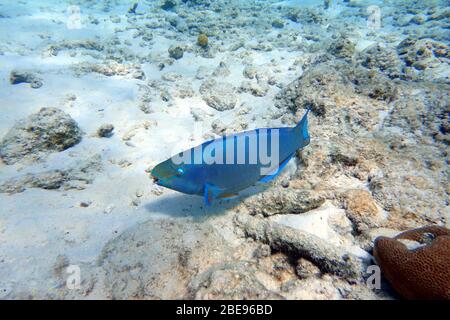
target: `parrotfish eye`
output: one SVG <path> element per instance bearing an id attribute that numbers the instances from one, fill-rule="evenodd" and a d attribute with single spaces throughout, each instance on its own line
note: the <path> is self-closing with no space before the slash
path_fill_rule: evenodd
<path id="1" fill-rule="evenodd" d="M 177 175 L 179 176 L 183 174 L 184 173 L 184 169 L 182 168 L 178 168 L 177 171 Z"/>

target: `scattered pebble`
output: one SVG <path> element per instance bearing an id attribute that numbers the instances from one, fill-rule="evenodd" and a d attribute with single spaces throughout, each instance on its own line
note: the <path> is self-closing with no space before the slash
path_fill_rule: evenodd
<path id="1" fill-rule="evenodd" d="M 112 124 L 103 124 L 97 131 L 97 135 L 100 137 L 106 138 L 111 137 L 113 133 L 114 127 Z"/>

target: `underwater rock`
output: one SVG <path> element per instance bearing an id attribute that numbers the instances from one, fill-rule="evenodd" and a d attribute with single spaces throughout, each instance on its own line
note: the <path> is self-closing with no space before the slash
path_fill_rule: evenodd
<path id="1" fill-rule="evenodd" d="M 205 272 L 194 277 L 189 285 L 190 299 L 202 300 L 206 299 L 210 300 L 225 299 L 239 300 L 272 299 L 284 299 L 281 295 L 269 290 L 256 278 L 257 268 L 253 263 L 249 262 L 232 263 L 214 265 Z"/>
<path id="2" fill-rule="evenodd" d="M 397 48 L 399 54 L 401 58 L 405 61 L 408 66 L 412 66 L 417 69 L 422 70 L 426 68 L 431 67 L 441 61 L 438 59 L 449 59 L 450 55 L 449 48 L 445 44 L 429 39 L 423 39 L 419 40 L 411 38 L 407 38 L 400 43 Z"/>
<path id="3" fill-rule="evenodd" d="M 445 125 L 448 121 L 448 106 L 445 101 L 447 101 L 450 93 L 448 88 L 445 84 L 437 85 L 410 84 L 398 100 L 393 103 L 391 110 L 386 117 L 378 135 L 386 145 L 386 149 L 383 154 L 387 161 L 381 166 L 383 174 L 372 176 L 369 182 L 369 187 L 375 199 L 382 205 L 384 209 L 390 211 L 391 228 L 400 229 L 411 228 L 430 223 L 445 223 L 447 206 L 446 185 L 447 185 L 446 160 L 436 155 L 445 154 L 448 147 L 447 142 L 450 138 L 449 132 L 445 132 Z"/>
<path id="4" fill-rule="evenodd" d="M 298 258 L 303 257 L 317 265 L 322 272 L 335 274 L 350 279 L 355 279 L 359 277 L 362 269 L 361 261 L 357 258 L 350 255 L 338 247 L 329 244 L 324 240 L 312 234 L 295 229 L 264 219 L 256 218 L 246 214 L 240 214 L 235 216 L 235 224 L 244 230 L 245 235 L 263 243 L 270 245 L 273 250 L 284 252 L 290 256 Z"/>
<path id="5" fill-rule="evenodd" d="M 250 81 L 243 81 L 238 89 L 238 92 L 246 92 L 251 94 L 254 96 L 258 97 L 262 97 L 266 95 L 269 89 L 269 87 L 265 84 L 261 85 L 257 83 Z"/>
<path id="6" fill-rule="evenodd" d="M 97 136 L 100 137 L 111 137 L 112 135 L 113 129 L 114 131 L 114 126 L 111 124 L 103 124 L 102 127 L 101 125 L 97 131 Z"/>
<path id="7" fill-rule="evenodd" d="M 269 216 L 277 214 L 298 213 L 303 213 L 313 209 L 317 208 L 323 204 L 325 200 L 324 198 L 310 191 L 298 190 L 290 188 L 287 189 L 279 186 L 273 186 L 272 188 L 249 198 L 245 200 L 244 204 L 252 215 L 262 214 L 264 216 Z"/>
<path id="8" fill-rule="evenodd" d="M 328 50 L 331 54 L 339 58 L 347 59 L 350 60 L 353 56 L 355 52 L 356 45 L 351 41 L 347 38 L 343 37 L 339 37 L 339 38 L 332 42 L 329 47 Z"/>
<path id="9" fill-rule="evenodd" d="M 214 133 L 219 136 L 225 135 L 226 129 L 227 131 L 227 126 L 219 119 L 215 119 L 211 124 L 211 128 L 212 128 Z"/>
<path id="10" fill-rule="evenodd" d="M 213 79 L 209 79 L 204 81 L 201 85 L 199 90 L 205 102 L 211 107 L 219 111 L 223 111 L 233 109 L 237 102 L 237 97 L 235 93 L 235 88 L 231 84 L 224 82 L 219 82 Z"/>
<path id="11" fill-rule="evenodd" d="M 250 66 L 246 66 L 243 71 L 244 78 L 245 77 L 249 79 L 254 79 L 258 73 L 259 69 L 255 66 L 251 65 Z"/>
<path id="12" fill-rule="evenodd" d="M 194 223 L 184 219 L 175 220 L 153 220 L 135 225 L 107 243 L 103 249 L 99 259 L 99 264 L 106 274 L 105 284 L 106 290 L 112 299 L 181 299 L 190 296 L 188 286 L 193 276 L 205 271 L 218 262 L 223 263 L 231 259 L 232 252 L 221 236 L 210 225 L 203 223 Z"/>
<path id="13" fill-rule="evenodd" d="M 418 40 L 410 37 L 402 41 L 397 47 L 397 51 L 400 57 L 410 69 L 414 80 L 414 74 L 418 74 L 418 78 L 423 78 L 429 80 L 439 80 L 449 82 L 450 62 L 450 49 L 446 44 L 430 39 L 422 39 Z"/>
<path id="14" fill-rule="evenodd" d="M 177 60 L 182 58 L 184 54 L 184 50 L 181 46 L 177 45 L 173 45 L 169 47 L 168 52 L 170 57 Z"/>
<path id="15" fill-rule="evenodd" d="M 286 6 L 285 13 L 286 18 L 294 22 L 305 24 L 321 24 L 325 23 L 327 18 L 324 14 L 318 10 L 311 8 L 305 7 L 307 8 L 296 9 Z"/>
<path id="16" fill-rule="evenodd" d="M 95 178 L 96 174 L 102 170 L 101 155 L 95 155 L 85 159 L 79 160 L 74 164 L 58 169 L 33 173 L 28 173 L 5 181 L 0 184 L 0 192 L 12 194 L 22 192 L 29 188 L 38 188 L 50 190 L 63 188 L 64 190 L 75 189 L 80 190 L 85 188 L 87 184 L 91 184 Z"/>
<path id="17" fill-rule="evenodd" d="M 353 222 L 357 231 L 360 232 L 373 228 L 378 227 L 382 220 L 381 210 L 377 206 L 375 201 L 369 192 L 365 190 L 359 189 L 352 189 L 343 194 L 344 202 L 344 207 L 346 210 L 347 217 Z"/>
<path id="18" fill-rule="evenodd" d="M 41 87 L 43 84 L 42 85 L 42 80 L 34 74 L 30 72 L 14 70 L 10 73 L 10 77 L 9 80 L 12 85 L 23 83 L 29 83 L 31 88 L 37 89 Z"/>
<path id="19" fill-rule="evenodd" d="M 284 114 L 289 109 L 296 114 L 295 119 L 299 119 L 305 108 L 311 107 L 315 117 L 310 118 L 310 130 L 318 136 L 327 137 L 326 141 L 312 139 L 312 148 L 302 151 L 300 160 L 307 164 L 298 173 L 303 190 L 319 190 L 327 199 L 337 199 L 348 189 L 352 189 L 352 179 L 357 178 L 368 185 L 370 191 L 377 204 L 387 212 L 387 218 L 381 222 L 381 226 L 399 230 L 416 227 L 428 223 L 446 223 L 446 184 L 445 160 L 438 155 L 446 154 L 445 145 L 450 138 L 447 128 L 448 118 L 448 87 L 444 84 L 433 83 L 393 81 L 376 70 L 368 70 L 360 65 L 354 65 L 339 61 L 329 61 L 316 64 L 308 68 L 301 77 L 282 89 L 276 99 L 276 105 Z M 361 227 L 365 228 L 364 224 L 356 224 L 355 229 Z"/>
<path id="20" fill-rule="evenodd" d="M 358 59 L 364 67 L 371 69 L 375 69 L 380 71 L 386 74 L 391 78 L 399 78 L 401 73 L 401 62 L 397 54 L 396 50 L 387 47 L 380 44 L 376 44 L 367 48 L 362 52 L 359 55 Z"/>
<path id="21" fill-rule="evenodd" d="M 272 24 L 272 27 L 279 29 L 283 28 L 284 26 L 284 22 L 280 19 L 275 19 L 274 21 L 273 19 L 271 26 Z"/>
<path id="22" fill-rule="evenodd" d="M 450 270 L 449 266 L 450 256 L 450 230 L 444 227 L 438 226 L 428 226 L 403 232 L 393 238 L 383 237 L 379 237 L 375 240 L 374 249 L 374 256 L 376 261 L 380 267 L 383 274 L 388 280 L 393 287 L 403 298 L 410 299 L 437 299 L 446 300 L 450 299 Z M 411 250 L 401 241 L 408 240 L 417 243 L 417 248 Z"/>
<path id="23" fill-rule="evenodd" d="M 437 10 L 433 10 L 435 11 L 428 17 L 428 20 L 441 20 L 450 19 L 450 8 L 448 7 L 443 8 L 441 7 L 442 8 L 437 8 Z"/>
<path id="24" fill-rule="evenodd" d="M 68 114 L 57 108 L 42 108 L 39 112 L 19 121 L 9 130 L 0 143 L 0 156 L 6 164 L 13 164 L 21 160 L 25 157 L 35 157 L 42 153 L 62 151 L 75 145 L 81 141 L 82 135 L 81 131 L 77 124 Z"/>
<path id="25" fill-rule="evenodd" d="M 450 88 L 444 84 L 433 84 L 431 85 L 410 85 L 404 94 L 392 104 L 391 108 L 383 124 L 385 128 L 392 128 L 397 127 L 412 135 L 419 140 L 425 136 L 432 137 L 441 142 L 449 141 L 449 132 L 445 129 L 448 122 L 448 117 L 449 107 L 447 103 L 450 97 Z"/>
<path id="26" fill-rule="evenodd" d="M 213 71 L 212 75 L 215 77 L 219 77 L 221 78 L 229 76 L 231 73 L 228 66 L 225 62 L 221 61 L 219 64 L 219 66 Z"/>
<path id="27" fill-rule="evenodd" d="M 329 61 L 314 65 L 305 71 L 301 77 L 291 83 L 276 96 L 277 101 L 276 106 L 280 108 L 289 108 L 294 111 L 303 110 L 309 107 L 318 115 L 323 117 L 327 117 L 327 113 L 332 110 L 335 114 L 339 108 L 343 108 L 347 109 L 351 106 L 358 105 L 358 108 L 367 109 L 366 113 L 372 110 L 365 105 L 373 105 L 372 99 L 389 102 L 396 99 L 397 95 L 397 89 L 394 83 L 388 78 L 376 72 L 374 73 L 361 66 L 356 66 L 345 62 L 333 61 Z M 370 117 L 366 115 L 362 121 L 370 120 Z"/>
<path id="28" fill-rule="evenodd" d="M 79 75 L 92 73 L 96 73 L 101 74 L 108 77 L 113 76 L 128 76 L 134 79 L 145 80 L 145 74 L 138 65 L 132 64 L 124 64 L 118 63 L 114 61 L 110 61 L 103 64 L 100 64 L 85 62 L 77 64 L 72 67 L 76 74 Z"/>
<path id="29" fill-rule="evenodd" d="M 192 108 L 190 112 L 195 121 L 202 121 L 209 116 L 211 115 L 209 114 L 203 110 L 199 108 Z"/>
<path id="30" fill-rule="evenodd" d="M 73 50 L 80 49 L 96 51 L 103 51 L 105 48 L 104 44 L 93 40 L 64 40 L 57 44 L 53 44 L 46 48 L 44 52 L 44 56 L 57 56 L 61 51 L 66 50 Z"/>
<path id="31" fill-rule="evenodd" d="M 345 85 L 346 78 L 340 72 L 336 71 L 331 63 L 321 64 L 312 66 L 304 72 L 302 76 L 290 83 L 277 94 L 275 104 L 277 108 L 291 110 L 295 112 L 299 109 L 304 109 L 310 107 L 317 115 L 326 117 L 327 111 L 336 108 L 334 96 L 337 92 L 343 93 L 349 90 Z M 321 87 L 318 91 L 317 87 Z M 328 72 L 324 73 L 325 69 Z"/>
<path id="32" fill-rule="evenodd" d="M 161 77 L 163 80 L 171 82 L 174 82 L 182 79 L 184 77 L 180 74 L 175 72 L 166 72 L 168 73 L 164 73 Z"/>
<path id="33" fill-rule="evenodd" d="M 425 23 L 427 19 L 426 15 L 422 14 L 419 14 L 414 16 L 410 19 L 409 23 L 418 24 L 416 25 L 421 25 Z"/>
<path id="34" fill-rule="evenodd" d="M 199 66 L 196 73 L 196 79 L 201 80 L 205 79 L 206 78 L 211 75 L 211 70 L 208 68 L 203 66 Z"/>
<path id="35" fill-rule="evenodd" d="M 168 11 L 172 10 L 176 7 L 177 3 L 175 0 L 164 0 L 161 6 L 162 9 Z"/>
<path id="36" fill-rule="evenodd" d="M 304 258 L 300 258 L 297 262 L 296 271 L 297 276 L 301 279 L 305 279 L 310 277 L 317 276 L 321 275 L 320 269 L 318 267 L 308 260 Z"/>
<path id="37" fill-rule="evenodd" d="M 177 97 L 183 99 L 189 98 L 195 96 L 196 93 L 195 92 L 193 88 L 188 84 L 180 84 L 171 90 L 171 92 L 173 97 Z"/>

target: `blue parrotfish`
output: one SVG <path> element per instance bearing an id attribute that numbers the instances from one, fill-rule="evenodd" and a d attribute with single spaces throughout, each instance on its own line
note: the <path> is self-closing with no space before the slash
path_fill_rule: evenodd
<path id="1" fill-rule="evenodd" d="M 300 121 L 295 127 L 265 128 L 250 130 L 207 141 L 200 145 L 180 153 L 156 165 L 151 172 L 151 176 L 156 184 L 165 187 L 184 193 L 203 196 L 206 204 L 210 204 L 216 199 L 230 199 L 238 196 L 239 192 L 255 184 L 259 181 L 265 183 L 270 181 L 278 175 L 295 154 L 297 150 L 306 147 L 310 142 L 310 137 L 308 131 L 308 109 Z"/>

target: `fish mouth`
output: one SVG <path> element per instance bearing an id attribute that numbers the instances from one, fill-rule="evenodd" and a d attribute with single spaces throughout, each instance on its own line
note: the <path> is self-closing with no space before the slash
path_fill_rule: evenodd
<path id="1" fill-rule="evenodd" d="M 158 184 L 159 184 L 160 179 L 158 177 L 154 176 L 152 176 L 153 183 Z"/>
<path id="2" fill-rule="evenodd" d="M 158 184 L 159 184 L 160 180 L 159 176 L 158 178 L 153 172 L 150 174 L 150 176 L 153 181 L 153 183 Z"/>

